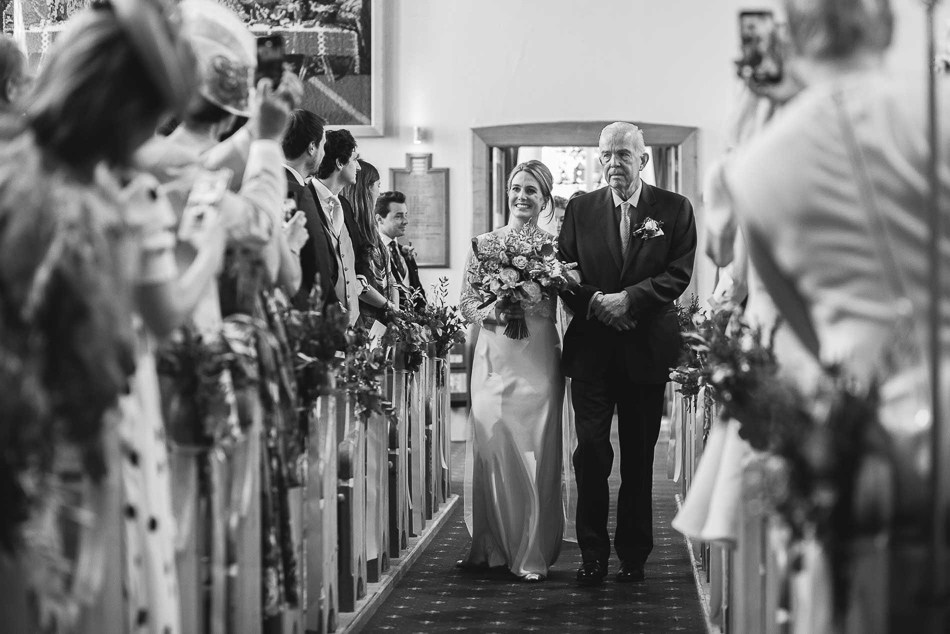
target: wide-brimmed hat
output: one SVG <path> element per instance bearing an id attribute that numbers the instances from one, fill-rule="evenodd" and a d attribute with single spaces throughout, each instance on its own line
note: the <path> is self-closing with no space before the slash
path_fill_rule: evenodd
<path id="1" fill-rule="evenodd" d="M 257 62 L 256 39 L 247 27 L 235 13 L 213 0 L 184 0 L 179 6 L 182 22 L 182 32 L 194 51 L 198 73 L 198 92 L 207 100 L 232 114 L 246 117 L 250 116 L 249 97 Z"/>

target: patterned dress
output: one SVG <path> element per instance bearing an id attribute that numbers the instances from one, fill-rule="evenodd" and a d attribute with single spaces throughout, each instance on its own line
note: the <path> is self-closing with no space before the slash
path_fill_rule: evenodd
<path id="1" fill-rule="evenodd" d="M 0 292 L 6 305 L 24 317 L 22 323 L 7 322 L 10 329 L 23 329 L 23 337 L 45 342 L 46 350 L 26 352 L 46 367 L 44 380 L 56 423 L 50 439 L 52 456 L 47 489 L 39 495 L 23 528 L 24 544 L 16 560 L 1 570 L 5 592 L 0 621 L 14 630 L 111 634 L 180 632 L 169 481 L 157 385 L 149 339 L 133 311 L 134 286 L 168 281 L 176 275 L 167 211 L 149 197 L 149 203 L 132 207 L 115 174 L 101 165 L 87 179 L 61 167 L 44 155 L 29 132 L 21 131 L 0 143 Z M 29 593 L 28 605 L 19 601 Z"/>
<path id="2" fill-rule="evenodd" d="M 118 428 L 121 453 L 122 494 L 125 544 L 123 593 L 126 598 L 127 631 L 139 633 L 174 634 L 181 631 L 178 586 L 175 562 L 175 522 L 172 510 L 169 463 L 153 343 L 141 320 L 135 316 L 137 363 L 129 394 L 120 400 L 121 419 Z M 156 198 L 154 204 L 148 206 L 138 199 L 124 209 L 127 240 L 128 271 L 132 282 L 138 286 L 171 282 L 178 276 L 174 253 L 175 237 L 170 230 L 177 223 L 174 211 L 163 198 Z M 158 182 L 141 176 L 128 187 L 154 192 Z"/>

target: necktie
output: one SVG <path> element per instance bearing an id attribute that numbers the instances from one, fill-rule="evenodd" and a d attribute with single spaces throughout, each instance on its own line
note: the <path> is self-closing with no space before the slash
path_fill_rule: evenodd
<path id="1" fill-rule="evenodd" d="M 393 269 L 397 277 L 397 282 L 402 283 L 405 278 L 405 268 L 402 262 L 402 260 L 398 251 L 398 245 L 394 239 L 389 244 L 390 253 L 392 262 Z"/>
<path id="2" fill-rule="evenodd" d="M 626 201 L 621 203 L 620 238 L 621 236 L 622 250 L 623 255 L 625 259 L 628 252 L 631 236 L 631 204 Z"/>
<path id="3" fill-rule="evenodd" d="M 332 195 L 327 198 L 330 207 L 329 214 L 329 218 L 333 232 L 338 236 L 339 236 L 343 224 L 342 205 L 338 196 Z"/>

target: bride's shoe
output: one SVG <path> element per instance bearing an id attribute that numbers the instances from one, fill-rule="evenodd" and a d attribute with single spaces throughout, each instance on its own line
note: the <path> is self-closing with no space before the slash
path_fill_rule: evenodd
<path id="1" fill-rule="evenodd" d="M 535 583 L 540 582 L 544 580 L 543 576 L 537 573 L 528 573 L 522 577 L 522 581 L 529 583 Z"/>

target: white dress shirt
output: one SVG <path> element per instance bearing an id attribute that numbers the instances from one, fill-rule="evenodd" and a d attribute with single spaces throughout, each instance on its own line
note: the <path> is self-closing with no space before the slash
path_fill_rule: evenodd
<path id="1" fill-rule="evenodd" d="M 615 208 L 621 206 L 623 202 L 628 202 L 633 208 L 637 207 L 641 195 L 643 182 L 640 180 L 636 189 L 630 197 L 625 200 L 619 195 L 615 189 L 611 188 L 611 192 Z"/>
<path id="2" fill-rule="evenodd" d="M 362 290 L 362 286 L 357 278 L 355 266 L 355 252 L 351 237 L 345 225 L 343 210 L 338 197 L 332 194 L 328 188 L 317 179 L 312 179 L 311 183 L 322 207 L 330 220 L 331 234 L 333 240 L 340 273 L 335 288 L 337 296 L 347 309 L 350 325 L 355 325 L 360 313 L 359 306 L 359 296 Z"/>

